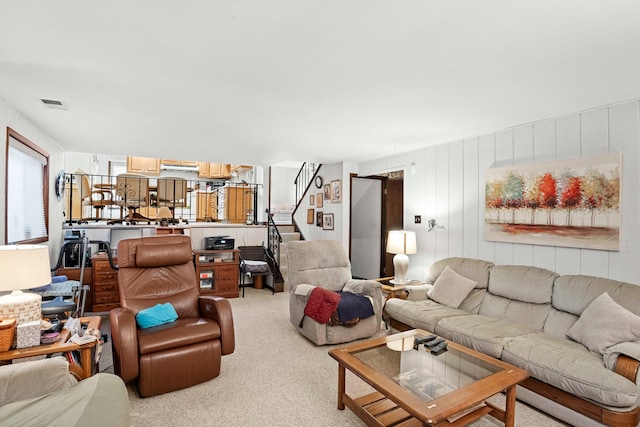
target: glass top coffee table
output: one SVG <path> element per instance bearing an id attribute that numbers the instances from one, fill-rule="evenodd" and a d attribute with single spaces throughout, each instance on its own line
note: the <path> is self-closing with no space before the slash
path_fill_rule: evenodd
<path id="1" fill-rule="evenodd" d="M 436 356 L 421 344 L 414 350 L 414 339 L 432 334 L 421 330 L 412 330 L 335 349 L 328 352 L 339 364 L 338 393 L 338 409 L 349 408 L 369 426 L 462 426 L 488 414 L 498 419 L 510 427 L 514 426 L 516 391 L 516 385 L 528 377 L 528 372 L 448 340 L 447 351 Z M 352 398 L 345 391 L 347 369 L 373 387 L 377 391 L 358 398 Z M 504 410 L 484 401 L 488 398 L 506 390 L 506 401 Z"/>

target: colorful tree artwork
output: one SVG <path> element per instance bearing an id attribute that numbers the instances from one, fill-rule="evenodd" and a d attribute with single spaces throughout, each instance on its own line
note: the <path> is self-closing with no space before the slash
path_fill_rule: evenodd
<path id="1" fill-rule="evenodd" d="M 485 184 L 485 239 L 495 241 L 613 250 L 619 250 L 621 185 L 620 180 L 621 154 L 613 154 L 573 160 L 488 169 Z"/>

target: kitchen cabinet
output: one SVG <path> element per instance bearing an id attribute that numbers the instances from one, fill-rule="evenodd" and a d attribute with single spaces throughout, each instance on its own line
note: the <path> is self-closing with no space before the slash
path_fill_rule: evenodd
<path id="1" fill-rule="evenodd" d="M 160 159 L 155 158 L 137 157 L 127 156 L 127 173 L 134 173 L 146 175 L 159 176 L 160 174 Z"/>

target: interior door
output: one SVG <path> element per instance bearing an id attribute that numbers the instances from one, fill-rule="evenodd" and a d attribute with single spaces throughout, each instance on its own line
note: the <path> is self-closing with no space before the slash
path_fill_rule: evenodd
<path id="1" fill-rule="evenodd" d="M 378 178 L 363 178 L 352 176 L 351 181 L 351 234 L 350 255 L 352 267 L 352 277 L 357 278 L 373 279 L 380 277 L 382 235 L 383 207 L 383 189 L 382 180 Z"/>

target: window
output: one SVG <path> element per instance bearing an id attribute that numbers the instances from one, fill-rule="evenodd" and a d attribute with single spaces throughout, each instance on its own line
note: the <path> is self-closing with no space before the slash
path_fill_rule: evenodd
<path id="1" fill-rule="evenodd" d="M 9 244 L 24 243 L 40 243 L 48 240 L 48 167 L 49 153 L 34 144 L 27 139 L 10 128 L 7 129 L 6 173 L 5 238 L 5 243 Z"/>

